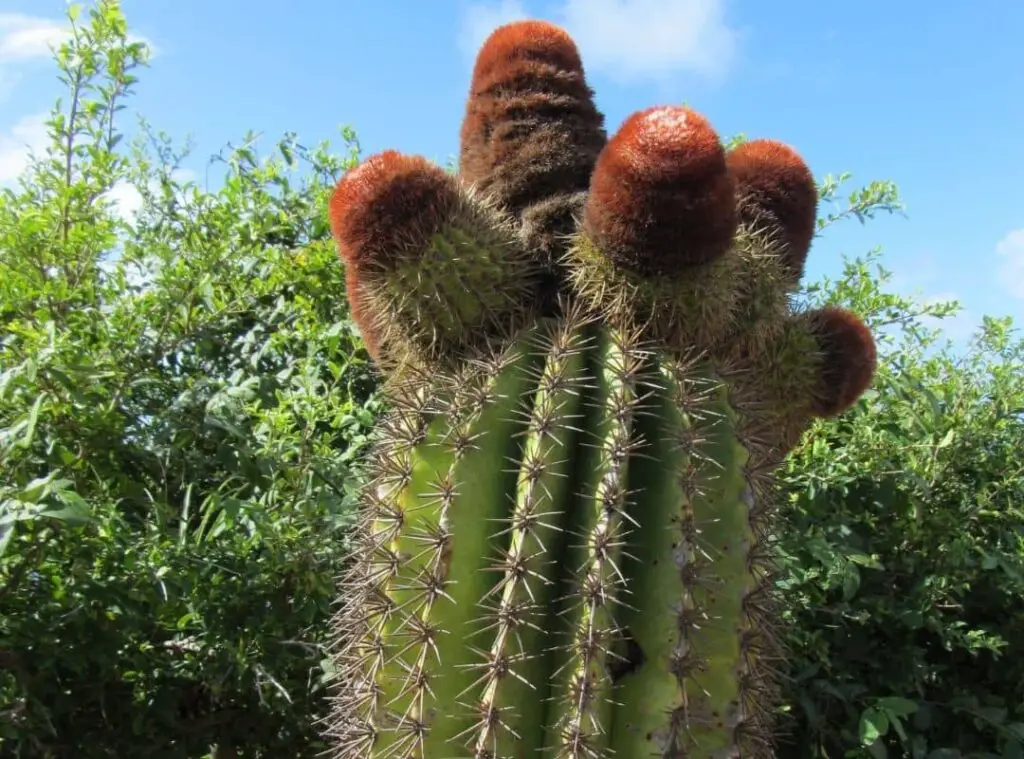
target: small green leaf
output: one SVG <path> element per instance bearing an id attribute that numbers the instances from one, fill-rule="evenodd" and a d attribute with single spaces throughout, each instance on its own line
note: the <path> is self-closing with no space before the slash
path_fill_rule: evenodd
<path id="1" fill-rule="evenodd" d="M 41 407 L 45 396 L 41 393 L 37 398 L 30 411 L 26 426 L 23 435 L 17 446 L 23 449 L 28 449 L 31 445 L 33 441 L 38 420 Z"/>
<path id="2" fill-rule="evenodd" d="M 871 707 L 863 711 L 861 715 L 859 726 L 860 739 L 863 746 L 868 746 L 872 744 L 888 732 L 889 725 L 889 721 L 885 712 L 875 707 Z"/>
<path id="3" fill-rule="evenodd" d="M 2 558 L 13 535 L 15 527 L 14 523 L 0 523 L 0 558 Z"/>
<path id="4" fill-rule="evenodd" d="M 880 740 L 877 740 L 870 744 L 867 748 L 873 759 L 888 759 L 888 753 L 887 748 L 884 742 Z"/>
<path id="5" fill-rule="evenodd" d="M 877 700 L 877 705 L 881 708 L 900 717 L 905 717 L 914 714 L 918 709 L 918 704 L 912 700 L 900 697 L 884 697 Z"/>
<path id="6" fill-rule="evenodd" d="M 72 523 L 87 523 L 93 521 L 91 516 L 86 512 L 74 507 L 68 506 L 62 508 L 46 509 L 38 512 L 38 516 L 52 519 L 63 522 Z"/>
<path id="7" fill-rule="evenodd" d="M 861 580 L 860 573 L 855 564 L 849 563 L 845 566 L 843 580 L 843 600 L 846 601 L 853 599 L 859 589 Z"/>
<path id="8" fill-rule="evenodd" d="M 890 713 L 888 718 L 893 729 L 899 737 L 901 741 L 906 742 L 907 740 L 907 736 L 901 720 L 898 716 Z"/>

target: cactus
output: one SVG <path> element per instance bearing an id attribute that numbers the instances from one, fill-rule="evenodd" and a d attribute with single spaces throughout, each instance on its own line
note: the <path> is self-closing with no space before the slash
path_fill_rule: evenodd
<path id="1" fill-rule="evenodd" d="M 499 27 L 479 51 L 463 126 L 460 172 L 454 176 L 420 158 L 387 151 L 370 158 L 341 178 L 330 203 L 331 226 L 344 264 L 351 310 L 383 375 L 390 409 L 380 423 L 355 537 L 356 547 L 335 620 L 338 682 L 327 732 L 343 759 L 384 759 L 770 756 L 772 751 L 777 678 L 782 655 L 773 612 L 769 545 L 774 492 L 770 475 L 814 418 L 842 413 L 866 390 L 876 366 L 873 338 L 856 316 L 836 308 L 800 312 L 791 303 L 815 229 L 817 192 L 800 156 L 781 143 L 759 139 L 727 152 L 706 119 L 686 107 L 659 107 L 637 112 L 608 140 L 574 43 L 560 28 L 536 21 Z"/>

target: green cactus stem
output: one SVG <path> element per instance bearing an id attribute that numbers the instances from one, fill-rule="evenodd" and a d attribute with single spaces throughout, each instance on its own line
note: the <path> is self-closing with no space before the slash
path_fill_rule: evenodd
<path id="1" fill-rule="evenodd" d="M 342 178 L 331 201 L 331 223 L 345 267 L 351 309 L 384 373 L 389 410 L 379 425 L 336 622 L 337 680 L 329 729 L 339 759 L 582 759 L 586 757 L 770 757 L 781 653 L 777 639 L 769 546 L 775 493 L 770 474 L 815 418 L 843 413 L 865 391 L 876 367 L 873 339 L 859 318 L 836 307 L 799 313 L 790 304 L 813 234 L 816 194 L 810 174 L 795 152 L 777 142 L 756 141 L 728 154 L 706 119 L 686 108 L 661 107 L 635 113 L 607 143 L 574 46 L 562 29 L 526 21 L 498 29 L 481 50 L 463 129 L 464 172 L 455 178 L 415 158 L 384 152 Z"/>

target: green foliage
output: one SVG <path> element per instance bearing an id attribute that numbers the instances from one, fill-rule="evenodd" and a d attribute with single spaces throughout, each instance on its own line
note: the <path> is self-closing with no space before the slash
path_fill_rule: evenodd
<path id="1" fill-rule="evenodd" d="M 1019 453 L 1024 447 L 1024 343 L 1013 338 L 1009 320 L 987 319 L 964 353 L 938 343 L 939 331 L 926 328 L 921 317 L 941 317 L 955 311 L 954 303 L 927 308 L 881 290 L 888 273 L 869 259 L 849 263 L 841 280 L 814 288 L 811 299 L 851 305 L 877 330 L 889 329 L 882 341 L 884 357 L 874 387 L 855 408 L 838 420 L 817 423 L 791 458 L 784 479 L 792 493 L 780 542 L 787 614 L 784 622 L 793 654 L 788 698 L 797 718 L 786 754 L 794 757 L 851 755 L 931 757 L 984 756 L 1019 757 L 1024 743 L 1024 549 L 1024 470 Z"/>
<path id="2" fill-rule="evenodd" d="M 252 138 L 220 158 L 226 176 L 216 191 L 204 190 L 177 171 L 185 157 L 143 123 L 136 146 L 125 149 L 118 117 L 147 51 L 126 40 L 126 23 L 115 2 L 102 2 L 75 24 L 75 35 L 56 55 L 66 94 L 49 121 L 51 141 L 19 185 L 0 197 L 0 757 L 93 757 L 314 756 L 319 750 L 317 719 L 327 712 L 323 645 L 346 546 L 355 470 L 378 410 L 372 373 L 343 301 L 343 273 L 327 239 L 325 193 L 358 152 L 350 132 L 341 158 L 285 135 L 270 158 L 260 159 Z M 881 333 L 882 359 L 874 390 L 841 419 L 817 423 L 782 473 L 791 496 L 779 542 L 785 600 L 784 632 L 792 653 L 786 697 L 792 717 L 785 757 L 1017 757 L 1024 740 L 1024 481 L 1018 452 L 1024 447 L 1024 349 L 1006 322 L 989 319 L 965 355 L 942 346 L 928 323 L 955 310 L 952 304 L 927 307 L 885 291 L 886 274 L 870 256 L 807 292 L 810 300 L 850 306 Z M 818 227 L 902 208 L 892 183 L 874 183 L 822 219 Z M 139 216 L 122 220 L 112 199 L 129 183 L 143 196 Z M 821 183 L 825 199 L 836 198 L 843 176 Z"/>
<path id="3" fill-rule="evenodd" d="M 3 317 L 0 373 L 0 755 L 31 757 L 202 756 L 219 745 L 219 756 L 313 756 L 317 745 L 315 718 L 325 707 L 323 642 L 344 554 L 352 475 L 376 407 L 368 361 L 347 318 L 341 269 L 326 236 L 326 192 L 355 154 L 340 158 L 285 137 L 272 160 L 259 160 L 252 145 L 228 153 L 223 187 L 213 194 L 179 178 L 180 155 L 146 127 L 131 153 L 118 153 L 118 113 L 146 51 L 125 41 L 125 21 L 115 3 L 100 3 L 56 56 L 69 95 L 49 119 L 51 143 L 20 183 L 0 196 L 0 307 Z M 124 196 L 131 185 L 144 196 L 136 218 L 119 219 L 110 192 Z"/>

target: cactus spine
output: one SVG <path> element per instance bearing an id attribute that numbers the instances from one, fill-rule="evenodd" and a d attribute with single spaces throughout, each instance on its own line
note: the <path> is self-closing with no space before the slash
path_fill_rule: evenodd
<path id="1" fill-rule="evenodd" d="M 393 151 L 374 156 L 341 180 L 331 203 L 331 225 L 345 263 L 352 311 L 386 377 L 391 409 L 380 425 L 354 551 L 337 616 L 339 680 L 330 730 L 343 759 L 770 756 L 778 644 L 773 635 L 768 550 L 772 496 L 770 473 L 813 417 L 840 413 L 864 391 L 874 371 L 874 342 L 858 318 L 837 309 L 792 314 L 788 297 L 801 275 L 816 211 L 813 180 L 795 154 L 777 143 L 758 141 L 727 155 L 706 120 L 685 108 L 655 108 L 633 115 L 607 143 L 572 40 L 549 24 L 527 22 L 499 28 L 481 50 L 466 115 L 460 178 Z"/>

